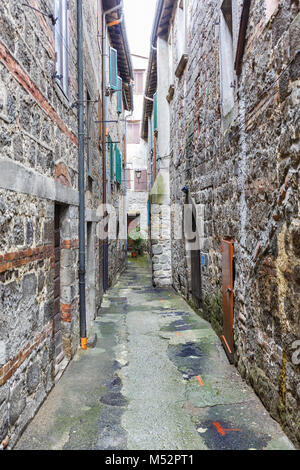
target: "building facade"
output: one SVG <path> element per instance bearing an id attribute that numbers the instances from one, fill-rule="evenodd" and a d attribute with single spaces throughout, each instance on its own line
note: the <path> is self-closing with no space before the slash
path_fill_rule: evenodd
<path id="1" fill-rule="evenodd" d="M 291 0 L 246 0 L 242 2 L 227 0 L 208 2 L 192 0 L 162 0 L 158 2 L 154 24 L 145 94 L 154 101 L 144 100 L 142 136 L 148 144 L 154 179 L 152 190 L 157 203 L 153 211 L 161 212 L 164 205 L 165 215 L 161 222 L 170 235 L 171 269 L 170 283 L 212 324 L 219 335 L 229 359 L 252 386 L 266 407 L 296 444 L 300 444 L 300 372 L 299 368 L 300 308 L 299 271 L 300 267 L 299 172 L 299 2 Z M 157 239 L 152 244 L 153 270 L 162 250 Z M 192 222 L 189 227 L 183 223 L 185 216 Z M 151 219 L 151 230 L 157 223 Z M 165 273 L 170 272 L 160 263 Z"/>
<path id="2" fill-rule="evenodd" d="M 127 119 L 127 148 L 126 163 L 127 185 L 127 234 L 139 227 L 146 235 L 148 232 L 148 161 L 147 146 L 140 136 L 141 121 L 143 108 L 146 71 L 148 64 L 148 58 L 132 54 L 134 81 L 133 93 L 134 105 L 134 111 Z"/>
<path id="3" fill-rule="evenodd" d="M 102 299 L 103 292 L 125 265 L 124 241 L 100 239 L 97 235 L 99 223 L 104 215 L 99 206 L 112 203 L 120 211 L 120 220 L 125 221 L 125 184 L 124 180 L 125 114 L 132 106 L 131 82 L 133 77 L 122 10 L 122 2 L 109 0 L 83 2 L 83 44 L 78 46 L 77 23 L 77 8 L 79 3 L 74 0 L 31 0 L 24 2 L 10 0 L 0 3 L 0 293 L 0 444 L 7 436 L 9 448 L 13 445 L 62 373 L 79 346 L 79 295 L 78 280 L 79 234 L 78 99 L 78 47 L 82 47 L 83 55 L 84 156 L 85 170 L 81 176 L 84 180 L 86 269 L 86 328 L 88 336 Z"/>

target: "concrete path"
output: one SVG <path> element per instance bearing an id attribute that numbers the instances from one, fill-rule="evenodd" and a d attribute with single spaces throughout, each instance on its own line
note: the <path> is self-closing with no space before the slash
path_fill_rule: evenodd
<path id="1" fill-rule="evenodd" d="M 270 417 L 257 397 L 228 362 L 219 340 L 207 322 L 202 319 L 171 289 L 155 290 L 151 283 L 151 273 L 146 260 L 130 260 L 128 269 L 106 295 L 94 328 L 98 338 L 96 347 L 85 352 L 79 351 L 17 444 L 16 449 L 72 449 L 139 450 L 264 449 L 292 449 L 293 447 L 276 422 Z"/>

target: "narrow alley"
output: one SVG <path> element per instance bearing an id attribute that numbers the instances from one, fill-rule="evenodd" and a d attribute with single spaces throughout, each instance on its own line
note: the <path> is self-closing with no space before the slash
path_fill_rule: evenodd
<path id="1" fill-rule="evenodd" d="M 54 388 L 17 444 L 16 449 L 87 449 L 110 450 L 116 449 L 145 450 L 167 449 L 171 450 L 234 449 L 294 449 L 276 422 L 272 420 L 255 394 L 242 380 L 234 367 L 229 365 L 219 339 L 206 321 L 202 319 L 171 289 L 153 289 L 150 266 L 146 257 L 129 260 L 128 268 L 118 281 L 106 294 L 94 327 L 94 332 L 97 336 L 97 344 L 86 352 L 79 351 L 59 382 Z"/>
<path id="2" fill-rule="evenodd" d="M 202 456 L 201 450 L 300 450 L 300 48 L 300 0 L 0 0 L 0 451 L 29 450 L 97 450 L 98 465 L 105 456 L 156 450 L 155 466 L 165 451 Z"/>

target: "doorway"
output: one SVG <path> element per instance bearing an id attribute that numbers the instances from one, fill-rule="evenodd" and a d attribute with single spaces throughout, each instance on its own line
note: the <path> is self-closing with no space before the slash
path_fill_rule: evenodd
<path id="1" fill-rule="evenodd" d="M 96 272 L 95 253 L 95 240 L 93 228 L 94 227 L 92 222 L 88 222 L 87 225 L 87 274 L 86 278 L 87 296 L 87 315 L 86 319 L 87 331 L 88 333 L 95 317 L 96 309 L 96 295 L 95 288 L 96 290 L 95 276 Z"/>
<path id="2" fill-rule="evenodd" d="M 55 354 L 55 364 L 57 365 L 61 362 L 64 357 L 63 346 L 62 342 L 61 319 L 61 278 L 60 274 L 61 270 L 61 226 L 62 206 L 55 204 L 54 217 L 54 332 Z"/>
<path id="3" fill-rule="evenodd" d="M 193 210 L 192 219 L 192 230 L 195 234 L 194 242 L 196 246 L 191 250 L 191 282 L 192 296 L 195 304 L 199 308 L 201 304 L 201 257 L 198 238 L 196 219 L 195 215 Z"/>
<path id="4" fill-rule="evenodd" d="M 183 227 L 185 239 L 186 254 L 187 270 L 188 274 L 189 290 L 190 295 L 195 306 L 197 308 L 201 307 L 202 297 L 201 274 L 201 263 L 200 240 L 200 227 L 198 226 L 197 211 L 194 203 L 187 195 L 184 210 L 184 227 Z"/>
<path id="5" fill-rule="evenodd" d="M 221 336 L 221 340 L 226 353 L 230 362 L 233 363 L 234 355 L 234 339 L 233 324 L 234 302 L 234 296 L 233 292 L 234 282 L 234 240 L 222 240 L 221 250 L 222 254 L 222 286 L 223 308 L 223 335 Z"/>

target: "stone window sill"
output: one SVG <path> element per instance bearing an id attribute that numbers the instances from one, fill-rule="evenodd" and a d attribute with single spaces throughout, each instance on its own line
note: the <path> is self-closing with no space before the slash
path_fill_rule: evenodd
<path id="1" fill-rule="evenodd" d="M 180 78 L 182 75 L 185 69 L 188 59 L 188 54 L 183 54 L 176 69 L 175 74 L 177 78 Z"/>
<path id="2" fill-rule="evenodd" d="M 166 98 L 169 103 L 172 101 L 174 94 L 175 88 L 174 84 L 171 84 L 168 91 L 168 96 L 167 94 Z"/>

